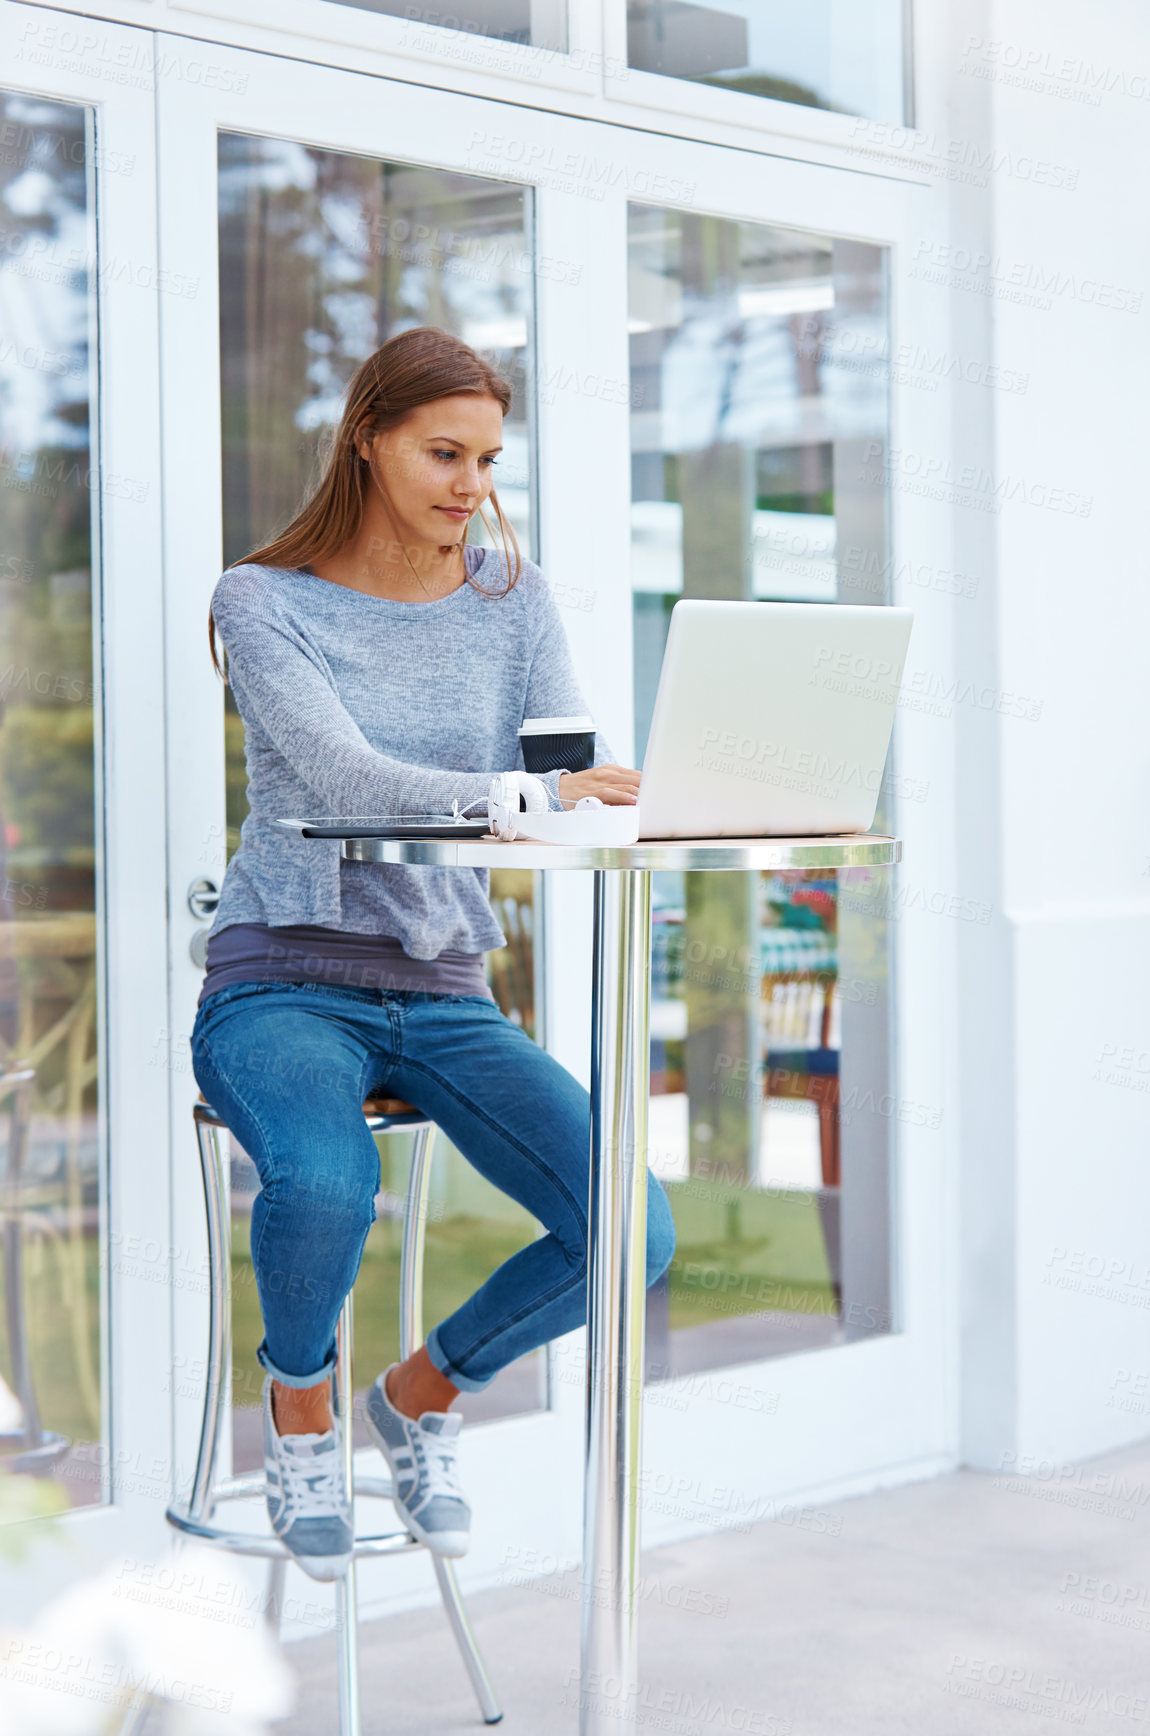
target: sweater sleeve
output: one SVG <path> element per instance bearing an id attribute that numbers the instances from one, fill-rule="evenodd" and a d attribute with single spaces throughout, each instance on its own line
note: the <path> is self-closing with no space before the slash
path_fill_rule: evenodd
<path id="1" fill-rule="evenodd" d="M 236 579 L 231 571 L 222 577 L 212 598 L 212 612 L 246 716 L 256 719 L 292 770 L 313 790 L 331 816 L 376 816 L 451 811 L 453 799 L 464 809 L 486 802 L 492 773 L 452 771 L 411 765 L 375 751 L 340 700 L 322 656 L 275 605 L 258 578 Z"/>
<path id="2" fill-rule="evenodd" d="M 531 577 L 532 604 L 539 626 L 529 673 L 524 717 L 548 717 L 582 715 L 589 711 L 575 673 L 565 630 L 551 591 L 538 568 L 534 568 Z M 596 728 L 593 764 L 617 763 L 603 734 Z M 561 808 L 557 785 L 562 771 L 553 771 L 540 775 L 553 809 Z"/>

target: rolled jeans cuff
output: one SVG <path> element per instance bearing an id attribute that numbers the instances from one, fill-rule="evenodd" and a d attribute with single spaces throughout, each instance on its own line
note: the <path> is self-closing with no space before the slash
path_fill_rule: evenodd
<path id="1" fill-rule="evenodd" d="M 256 1353 L 258 1362 L 277 1382 L 286 1387 L 301 1390 L 316 1386 L 331 1378 L 337 1363 L 337 1354 L 334 1345 L 329 1352 L 321 1369 L 316 1373 L 305 1375 L 295 1375 L 284 1372 L 277 1367 L 268 1354 L 265 1340 L 259 1346 Z"/>
<path id="2" fill-rule="evenodd" d="M 462 1373 L 451 1361 L 442 1348 L 439 1337 L 439 1327 L 435 1326 L 426 1341 L 426 1349 L 429 1357 L 435 1367 L 461 1391 L 470 1392 L 477 1392 L 486 1388 L 496 1376 L 493 1374 L 485 1378 L 477 1379 Z"/>

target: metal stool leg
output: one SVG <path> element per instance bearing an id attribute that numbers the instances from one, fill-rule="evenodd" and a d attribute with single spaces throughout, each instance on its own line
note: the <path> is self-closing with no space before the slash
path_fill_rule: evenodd
<path id="1" fill-rule="evenodd" d="M 434 1125 L 426 1125 L 416 1133 L 413 1146 L 402 1241 L 400 1287 L 400 1357 L 406 1360 L 423 1342 L 422 1300 L 424 1256 Z M 482 1717 L 487 1725 L 499 1722 L 503 1715 L 466 1612 L 452 1561 L 433 1554 L 432 1559 L 445 1611 L 479 1704 Z"/>
<path id="2" fill-rule="evenodd" d="M 503 1714 L 469 1621 L 455 1575 L 454 1561 L 433 1554 L 433 1563 L 446 1613 L 474 1690 L 484 1722 L 490 1725 L 501 1721 Z"/>
<path id="3" fill-rule="evenodd" d="M 286 1558 L 277 1558 L 269 1563 L 268 1579 L 264 1613 L 269 1626 L 274 1636 L 279 1637 L 283 1614 L 283 1605 L 287 1563 Z"/>
<path id="4" fill-rule="evenodd" d="M 422 1304 L 424 1255 L 431 1172 L 431 1160 L 435 1129 L 434 1125 L 428 1124 L 419 1129 L 414 1136 L 402 1237 L 399 1312 L 400 1359 L 405 1361 L 423 1342 Z"/>
<path id="5" fill-rule="evenodd" d="M 336 1618 L 339 1644 L 339 1736 L 360 1736 L 360 1692 L 358 1642 L 358 1608 L 356 1563 L 353 1558 L 344 1575 L 335 1585 Z M 350 1500 L 352 1530 L 355 1535 L 352 1344 L 352 1301 L 350 1292 L 342 1307 L 338 1329 L 338 1356 L 335 1380 L 335 1403 L 342 1426 L 342 1446 L 345 1478 Z"/>

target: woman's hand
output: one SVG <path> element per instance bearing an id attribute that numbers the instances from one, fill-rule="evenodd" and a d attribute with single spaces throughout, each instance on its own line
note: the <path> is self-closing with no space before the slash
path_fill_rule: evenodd
<path id="1" fill-rule="evenodd" d="M 573 807 L 578 800 L 593 795 L 607 805 L 633 805 L 637 804 L 640 779 L 640 771 L 613 764 L 604 764 L 577 773 L 563 772 L 558 781 L 558 793 L 564 807 Z"/>

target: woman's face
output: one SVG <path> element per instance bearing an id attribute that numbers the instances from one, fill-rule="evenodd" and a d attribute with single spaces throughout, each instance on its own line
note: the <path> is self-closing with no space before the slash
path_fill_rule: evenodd
<path id="1" fill-rule="evenodd" d="M 494 397 L 460 394 L 437 399 L 412 411 L 398 427 L 376 436 L 370 451 L 373 468 L 398 520 L 396 528 L 403 538 L 441 546 L 463 541 L 469 516 L 490 496 L 496 459 L 502 448 L 502 409 Z M 370 449 L 365 441 L 359 450 L 366 458 Z"/>

